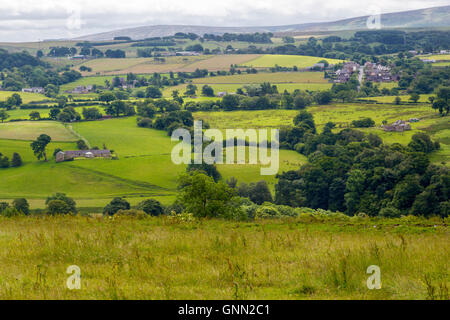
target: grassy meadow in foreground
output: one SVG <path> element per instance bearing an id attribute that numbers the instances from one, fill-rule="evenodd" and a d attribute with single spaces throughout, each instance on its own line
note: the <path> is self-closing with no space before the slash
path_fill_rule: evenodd
<path id="1" fill-rule="evenodd" d="M 449 251 L 445 244 L 449 242 L 448 221 L 437 219 L 426 220 L 414 217 L 385 220 L 353 217 L 341 220 L 314 218 L 310 216 L 289 220 L 268 220 L 252 222 L 230 222 L 219 220 L 182 220 L 174 217 L 138 218 L 120 216 L 112 218 L 79 216 L 26 217 L 0 218 L 0 299 L 448 299 Z M 380 266 L 382 289 L 370 291 L 366 285 L 367 277 L 366 271 L 369 265 Z M 81 267 L 81 290 L 68 290 L 65 284 L 69 275 L 66 271 L 71 264 Z"/>

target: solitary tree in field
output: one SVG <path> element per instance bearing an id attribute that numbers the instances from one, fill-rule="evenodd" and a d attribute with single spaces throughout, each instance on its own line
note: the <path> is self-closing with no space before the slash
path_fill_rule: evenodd
<path id="1" fill-rule="evenodd" d="M 40 113 L 36 111 L 34 111 L 30 113 L 29 116 L 31 120 L 39 120 L 40 118 Z"/>
<path id="2" fill-rule="evenodd" d="M 46 146 L 50 143 L 51 139 L 51 137 L 45 134 L 41 134 L 36 140 L 31 143 L 31 147 L 35 155 L 38 159 L 39 161 L 42 157 L 47 162 Z"/>
<path id="3" fill-rule="evenodd" d="M 409 99 L 410 100 L 414 102 L 415 103 L 417 103 L 419 101 L 420 97 L 420 95 L 416 93 L 412 93 Z"/>
<path id="4" fill-rule="evenodd" d="M 4 120 L 6 120 L 9 116 L 9 114 L 4 110 L 0 110 L 0 119 L 2 122 L 3 124 Z"/>

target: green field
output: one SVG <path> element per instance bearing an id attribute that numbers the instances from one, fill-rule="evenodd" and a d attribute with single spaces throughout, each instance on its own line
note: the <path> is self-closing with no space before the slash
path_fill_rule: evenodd
<path id="1" fill-rule="evenodd" d="M 131 72 L 137 74 L 163 73 L 171 71 L 178 72 L 192 72 L 198 69 L 207 69 L 211 71 L 224 70 L 229 70 L 232 64 L 242 64 L 248 61 L 259 57 L 259 55 L 203 55 L 199 56 L 182 56 L 166 57 L 164 62 L 156 61 L 152 58 L 129 58 L 115 59 L 109 58 L 93 59 L 76 66 L 77 71 L 81 65 L 92 68 L 92 71 L 81 73 L 84 75 L 124 75 Z"/>
<path id="2" fill-rule="evenodd" d="M 113 76 L 93 76 L 89 77 L 83 77 L 73 82 L 65 84 L 60 87 L 60 91 L 61 93 L 65 93 L 65 91 L 73 90 L 75 88 L 79 86 L 95 85 L 100 86 L 105 86 L 105 80 L 112 82 Z"/>
<path id="3" fill-rule="evenodd" d="M 34 101 L 40 101 L 50 99 L 44 95 L 36 93 L 19 92 L 15 91 L 0 91 L 0 101 L 4 101 L 13 94 L 16 93 L 20 95 L 22 99 L 23 103 L 28 103 Z"/>
<path id="4" fill-rule="evenodd" d="M 286 220 L 264 220 L 253 222 L 230 222 L 215 219 L 186 221 L 169 217 L 158 218 L 58 216 L 0 218 L 0 299 L 237 299 L 439 299 L 448 300 L 449 251 L 445 245 L 449 241 L 448 220 L 407 217 L 396 219 L 377 219 L 351 218 L 343 219 L 305 217 Z M 65 271 L 72 265 L 79 266 L 81 273 L 81 290 L 67 290 L 66 283 L 69 276 Z M 380 266 L 382 287 L 378 290 L 369 290 L 366 283 L 369 276 L 366 271 L 370 265 Z"/>
<path id="5" fill-rule="evenodd" d="M 267 72 L 260 72 L 256 74 L 239 74 L 224 76 L 219 76 L 196 79 L 192 80 L 194 84 L 238 84 L 242 83 L 249 84 L 259 84 L 264 82 L 277 83 L 328 83 L 328 79 L 324 79 L 324 72 L 277 72 L 273 73 Z"/>
<path id="6" fill-rule="evenodd" d="M 429 55 L 419 56 L 419 58 L 430 59 L 430 60 L 443 61 L 450 61 L 450 54 L 437 54 L 435 55 Z"/>
<path id="7" fill-rule="evenodd" d="M 277 65 L 283 67 L 292 67 L 296 66 L 301 69 L 303 68 L 312 67 L 316 63 L 322 60 L 326 60 L 331 64 L 335 64 L 342 63 L 343 60 L 334 59 L 317 57 L 308 56 L 290 55 L 265 55 L 250 61 L 244 64 L 246 66 L 258 68 L 271 68 Z"/>
<path id="8" fill-rule="evenodd" d="M 448 62 L 442 62 L 432 63 L 432 66 L 437 67 L 445 67 L 450 66 L 450 61 L 446 61 Z"/>
<path id="9" fill-rule="evenodd" d="M 35 108 L 37 109 L 15 109 L 7 111 L 8 115 L 10 116 L 9 118 L 5 120 L 5 122 L 9 121 L 13 119 L 27 119 L 31 118 L 29 116 L 31 112 L 39 112 L 41 118 L 48 118 L 49 116 L 50 109 L 41 109 Z M 101 113 L 104 114 L 104 110 L 102 105 L 99 105 L 94 103 L 90 106 L 86 106 L 86 108 L 94 107 L 98 108 Z M 82 111 L 84 107 L 74 107 L 74 108 L 82 117 Z"/>
<path id="10" fill-rule="evenodd" d="M 332 85 L 331 83 L 271 83 L 271 85 L 276 85 L 279 93 L 286 91 L 291 92 L 297 90 L 322 91 L 331 89 Z M 245 86 L 251 86 L 257 84 L 250 84 L 242 83 L 238 84 L 207 84 L 212 87 L 216 95 L 219 92 L 235 93 L 238 88 L 242 88 Z M 163 96 L 167 98 L 171 96 L 173 91 L 178 90 L 180 94 L 184 94 L 186 90 L 187 84 L 183 84 L 178 86 L 168 87 L 163 90 Z M 196 84 L 197 88 L 197 95 L 201 95 L 201 90 L 204 84 Z M 207 100 L 214 100 L 218 98 L 213 98 L 203 97 Z"/>
<path id="11" fill-rule="evenodd" d="M 22 121 L 18 122 L 12 122 L 0 124 L 0 139 L 30 140 L 34 140 L 41 134 L 46 134 L 50 136 L 53 141 L 73 141 L 77 140 L 77 137 L 65 128 L 63 124 L 53 121 Z"/>
<path id="12" fill-rule="evenodd" d="M 377 97 L 369 97 L 361 98 L 359 99 L 366 100 L 372 100 L 383 103 L 394 103 L 396 96 L 379 96 Z M 429 103 L 429 102 L 428 98 L 431 96 L 435 96 L 432 94 L 421 94 L 418 102 Z M 410 96 L 408 95 L 404 95 L 402 96 L 398 96 L 401 98 L 401 102 L 412 102 L 409 100 Z"/>
<path id="13" fill-rule="evenodd" d="M 26 163 L 23 167 L 0 170 L 0 179 L 6 183 L 0 184 L 0 199 L 10 199 L 15 197 L 24 196 L 33 200 L 34 204 L 42 208 L 44 206 L 43 199 L 55 192 L 61 191 L 65 192 L 87 207 L 103 207 L 111 197 L 120 196 L 135 199 L 134 203 L 149 197 L 160 199 L 164 204 L 173 201 L 176 190 L 178 175 L 184 171 L 186 167 L 173 164 L 171 160 L 171 151 L 174 144 L 164 131 L 136 127 L 135 117 L 117 119 L 76 123 L 68 125 L 66 130 L 60 123 L 47 121 L 7 123 L 3 124 L 3 135 L 0 139 L 0 152 L 11 158 L 12 152 L 18 152 Z M 21 139 L 34 139 L 40 131 L 39 126 L 50 124 L 49 130 L 58 130 L 55 140 L 74 141 L 82 137 L 88 141 L 91 147 L 97 146 L 101 148 L 104 144 L 119 156 L 119 160 L 96 159 L 92 160 L 77 160 L 72 162 L 56 163 L 51 158 L 47 164 L 36 160 L 29 145 L 31 141 L 5 140 L 13 137 L 18 128 L 26 128 Z M 242 182 L 254 182 L 264 179 L 268 181 L 270 188 L 274 190 L 275 176 L 260 176 L 259 165 L 241 165 L 237 166 L 221 165 L 219 169 L 225 179 L 235 175 Z M 280 170 L 294 169 L 307 160 L 301 155 L 284 149 L 280 154 Z M 49 158 L 57 146 L 67 151 L 76 149 L 74 143 L 52 143 L 48 148 Z M 42 177 L 48 177 L 44 182 Z M 74 136 L 72 130 L 78 134 Z"/>
<path id="14" fill-rule="evenodd" d="M 254 86 L 264 82 L 268 82 L 277 86 L 279 92 L 283 92 L 285 90 L 292 92 L 296 90 L 302 90 L 317 91 L 328 90 L 333 86 L 324 77 L 323 72 L 279 72 L 275 73 L 263 72 L 256 74 L 238 74 L 226 76 L 221 76 L 202 78 L 192 80 L 193 84 L 197 86 L 197 94 L 201 96 L 201 88 L 206 84 L 210 86 L 214 89 L 215 93 L 222 92 L 234 93 L 238 88 L 242 88 L 245 86 Z M 172 87 L 166 87 L 163 91 L 164 97 L 171 97 L 172 91 L 177 90 L 182 94 L 186 91 L 187 84 L 182 84 Z"/>

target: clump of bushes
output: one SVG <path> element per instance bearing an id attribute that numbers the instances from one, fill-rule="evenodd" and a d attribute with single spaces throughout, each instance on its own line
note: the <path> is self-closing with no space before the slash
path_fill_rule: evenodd
<path id="1" fill-rule="evenodd" d="M 50 214 L 77 214 L 76 203 L 72 198 L 69 197 L 64 193 L 55 193 L 55 194 L 51 196 L 46 199 L 47 211 Z"/>
<path id="2" fill-rule="evenodd" d="M 375 121 L 370 118 L 362 118 L 364 119 L 354 120 L 352 122 L 352 126 L 356 128 L 365 128 L 374 127 L 375 125 Z"/>
<path id="3" fill-rule="evenodd" d="M 119 210 L 129 210 L 130 208 L 130 203 L 124 199 L 120 197 L 115 197 L 110 203 L 105 206 L 103 210 L 103 214 L 112 216 L 112 215 L 116 214 Z"/>
<path id="4" fill-rule="evenodd" d="M 22 198 L 18 198 L 18 199 L 13 200 L 12 205 L 11 207 L 10 204 L 6 202 L 0 202 L 0 216 L 9 217 L 20 215 L 22 214 L 27 215 L 29 214 L 29 205 L 26 199 Z"/>

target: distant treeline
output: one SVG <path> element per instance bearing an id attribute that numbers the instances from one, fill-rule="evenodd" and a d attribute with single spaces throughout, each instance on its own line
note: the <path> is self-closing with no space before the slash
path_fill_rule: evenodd
<path id="1" fill-rule="evenodd" d="M 234 34 L 226 33 L 222 35 L 208 34 L 204 34 L 203 39 L 206 40 L 223 42 L 238 41 L 253 43 L 272 43 L 271 38 L 274 37 L 272 33 L 257 33 L 250 34 L 252 33 L 246 34 Z"/>
<path id="2" fill-rule="evenodd" d="M 427 52 L 433 52 L 450 49 L 450 31 L 430 31 L 406 32 L 395 30 L 372 30 L 370 31 L 360 31 L 355 33 L 353 37 L 346 39 L 336 36 L 331 36 L 324 38 L 322 42 L 318 39 L 314 37 L 309 38 L 308 41 L 297 46 L 291 43 L 286 44 L 274 47 L 263 48 L 252 46 L 236 50 L 235 53 L 246 54 L 273 54 L 304 55 L 343 59 L 350 59 L 358 62 L 363 56 L 390 54 L 404 52 L 412 50 Z"/>

